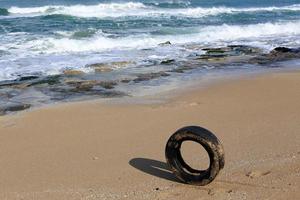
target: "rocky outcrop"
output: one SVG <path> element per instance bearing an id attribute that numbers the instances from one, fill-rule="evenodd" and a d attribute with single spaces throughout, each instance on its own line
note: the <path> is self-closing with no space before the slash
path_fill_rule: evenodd
<path id="1" fill-rule="evenodd" d="M 261 51 L 259 48 L 243 45 L 230 45 L 226 47 L 214 48 L 204 48 L 201 50 L 205 51 L 205 54 L 199 56 L 199 59 L 210 61 L 220 60 L 225 59 L 229 57 L 236 56 L 249 55 L 253 55 L 261 53 Z"/>
<path id="2" fill-rule="evenodd" d="M 173 59 L 168 59 L 161 61 L 160 65 L 161 64 L 165 65 L 172 64 L 176 61 Z"/>
<path id="3" fill-rule="evenodd" d="M 277 47 L 270 51 L 269 53 L 260 55 L 253 58 L 249 61 L 250 63 L 261 64 L 267 64 L 276 62 L 281 61 L 300 58 L 300 48 L 293 48 L 281 47 Z"/>
<path id="4" fill-rule="evenodd" d="M 110 72 L 114 70 L 114 69 L 123 68 L 131 65 L 135 65 L 136 63 L 132 61 L 122 61 L 118 62 L 102 63 L 96 63 L 88 65 L 86 67 L 94 69 L 95 72 L 101 73 Z"/>
<path id="5" fill-rule="evenodd" d="M 160 77 L 164 77 L 169 76 L 171 75 L 163 71 L 159 72 L 155 72 L 151 73 L 139 74 L 133 81 L 136 83 L 140 82 L 147 81 L 154 79 L 156 79 Z"/>
<path id="6" fill-rule="evenodd" d="M 161 46 L 166 46 L 171 45 L 171 42 L 169 41 L 164 42 L 157 45 Z"/>
<path id="7" fill-rule="evenodd" d="M 67 69 L 69 70 L 64 70 L 63 73 L 64 75 L 69 76 L 74 76 L 83 75 L 84 73 L 84 72 L 79 70 L 75 70 Z"/>
<path id="8" fill-rule="evenodd" d="M 31 106 L 30 104 L 16 103 L 7 103 L 4 105 L 0 105 L 0 115 L 3 115 L 9 112 L 13 112 L 25 110 L 30 108 Z"/>

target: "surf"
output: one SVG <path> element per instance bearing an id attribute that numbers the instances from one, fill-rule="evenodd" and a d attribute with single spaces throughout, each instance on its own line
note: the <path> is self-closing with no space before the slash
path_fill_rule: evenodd
<path id="1" fill-rule="evenodd" d="M 245 13 L 258 12 L 284 12 L 293 11 L 295 12 L 300 11 L 300 4 L 296 4 L 287 6 L 277 7 L 274 6 L 270 7 L 253 7 L 245 8 L 223 7 L 191 7 L 187 6 L 184 8 L 169 8 L 161 7 L 149 4 L 140 3 L 134 2 L 128 2 L 126 3 L 102 3 L 95 5 L 90 5 L 54 6 L 30 7 L 12 7 L 7 10 L 10 14 L 19 16 L 20 17 L 36 16 L 43 15 L 52 15 L 56 14 L 87 18 L 96 17 L 94 18 L 121 17 L 133 16 L 140 17 L 161 17 L 165 16 L 200 17 L 211 16 L 223 14 Z"/>

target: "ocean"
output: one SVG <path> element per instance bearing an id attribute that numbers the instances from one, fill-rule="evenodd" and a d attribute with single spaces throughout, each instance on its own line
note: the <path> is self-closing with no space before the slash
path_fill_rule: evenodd
<path id="1" fill-rule="evenodd" d="M 279 46 L 283 46 L 292 48 L 300 46 L 300 0 L 211 0 L 207 1 L 199 0 L 153 0 L 121 1 L 83 0 L 0 0 L 0 82 L 19 80 L 23 77 L 45 77 L 63 74 L 67 70 L 79 70 L 87 74 L 83 79 L 91 79 L 111 81 L 129 78 L 144 73 L 150 73 L 150 77 L 138 90 L 139 81 L 118 86 L 120 91 L 127 93 L 132 93 L 156 86 L 156 90 L 171 81 L 174 86 L 177 80 L 189 80 L 189 77 L 205 76 L 206 73 L 220 69 L 220 73 L 226 73 L 226 68 L 221 66 L 212 64 L 206 65 L 185 75 L 175 74 L 162 75 L 160 80 L 152 81 L 158 72 L 165 71 L 176 68 L 181 63 L 204 53 L 203 48 L 225 47 L 232 45 L 245 45 L 261 49 L 265 53 Z M 91 65 L 96 63 L 100 64 L 111 63 L 113 70 L 109 72 L 95 74 Z M 235 68 L 249 70 L 249 65 L 235 65 L 226 67 L 231 70 Z M 5 88 L 0 89 L 4 93 L 11 90 Z M 51 95 L 47 100 L 56 99 Z M 43 90 L 38 91 L 44 94 Z"/>

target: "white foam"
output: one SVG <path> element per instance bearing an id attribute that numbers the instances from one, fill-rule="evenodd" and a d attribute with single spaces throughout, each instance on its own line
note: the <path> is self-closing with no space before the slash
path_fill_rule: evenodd
<path id="1" fill-rule="evenodd" d="M 212 15 L 216 15 L 228 13 L 250 12 L 273 11 L 282 11 L 287 10 L 296 11 L 300 11 L 300 4 L 295 4 L 290 6 L 274 7 L 264 7 L 242 8 L 220 7 L 211 7 L 207 8 L 203 7 L 191 8 L 180 8 L 174 9 L 166 8 L 162 8 L 147 6 L 141 3 L 128 2 L 126 3 L 103 3 L 95 5 L 83 5 L 61 6 L 52 6 L 34 7 L 24 8 L 16 7 L 12 7 L 8 10 L 11 14 L 21 16 L 19 15 L 30 16 L 43 15 L 60 14 L 73 16 L 80 17 L 95 17 L 99 18 L 112 17 L 137 16 L 151 17 L 172 16 L 200 17 Z"/>
<path id="2" fill-rule="evenodd" d="M 101 51 L 109 50 L 132 49 L 138 49 L 155 47 L 160 43 L 167 41 L 170 41 L 174 44 L 182 44 L 195 42 L 204 44 L 220 42 L 227 42 L 245 39 L 249 41 L 257 40 L 258 42 L 262 38 L 266 38 L 270 37 L 274 39 L 285 36 L 289 37 L 291 36 L 300 35 L 300 21 L 293 22 L 266 23 L 247 25 L 230 25 L 224 24 L 220 26 L 208 26 L 198 28 L 197 32 L 189 34 L 156 36 L 144 34 L 119 38 L 109 38 L 102 34 L 97 34 L 90 38 L 80 40 L 69 38 L 45 38 L 29 42 L 22 44 L 31 50 L 41 52 L 53 53 L 70 52 L 78 52 Z"/>
<path id="3" fill-rule="evenodd" d="M 99 61 L 99 59 L 106 59 L 105 55 L 110 55 L 114 58 L 119 56 L 124 57 L 132 54 L 133 58 L 141 57 L 157 59 L 160 58 L 152 55 L 168 56 L 171 55 L 183 54 L 180 49 L 182 49 L 181 44 L 196 43 L 205 46 L 221 46 L 231 44 L 252 44 L 266 48 L 271 49 L 278 45 L 281 40 L 285 46 L 291 44 L 296 45 L 300 45 L 300 21 L 292 21 L 288 22 L 266 23 L 246 25 L 231 25 L 209 26 L 193 28 L 194 33 L 177 35 L 152 35 L 142 34 L 125 37 L 115 38 L 110 38 L 100 31 L 96 33 L 90 38 L 74 39 L 71 32 L 67 34 L 61 33 L 60 37 L 52 36 L 27 40 L 30 35 L 26 36 L 22 35 L 18 37 L 15 35 L 8 35 L 4 38 L 0 38 L 1 45 L 1 49 L 10 53 L 0 58 L 0 80 L 4 80 L 16 78 L 18 74 L 28 74 L 37 72 L 41 72 L 45 74 L 56 74 L 66 67 L 81 67 L 85 66 L 87 61 L 92 62 L 92 60 Z M 140 49 L 147 49 L 154 48 L 156 54 L 151 53 L 147 55 L 146 52 L 140 54 L 136 52 Z M 157 44 L 168 41 L 176 46 L 168 46 L 162 47 Z"/>

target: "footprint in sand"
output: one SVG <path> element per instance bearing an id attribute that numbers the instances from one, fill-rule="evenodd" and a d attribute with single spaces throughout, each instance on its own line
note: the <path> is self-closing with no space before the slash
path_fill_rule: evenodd
<path id="1" fill-rule="evenodd" d="M 191 106 L 198 106 L 202 103 L 196 102 L 192 102 L 188 105 Z"/>
<path id="2" fill-rule="evenodd" d="M 234 191 L 231 189 L 219 188 L 217 189 L 209 189 L 208 191 L 208 195 L 212 196 L 226 194 L 232 193 Z"/>
<path id="3" fill-rule="evenodd" d="M 246 174 L 247 177 L 252 178 L 256 178 L 267 175 L 271 173 L 271 171 L 266 171 L 264 172 L 256 170 L 257 171 L 251 171 Z"/>

